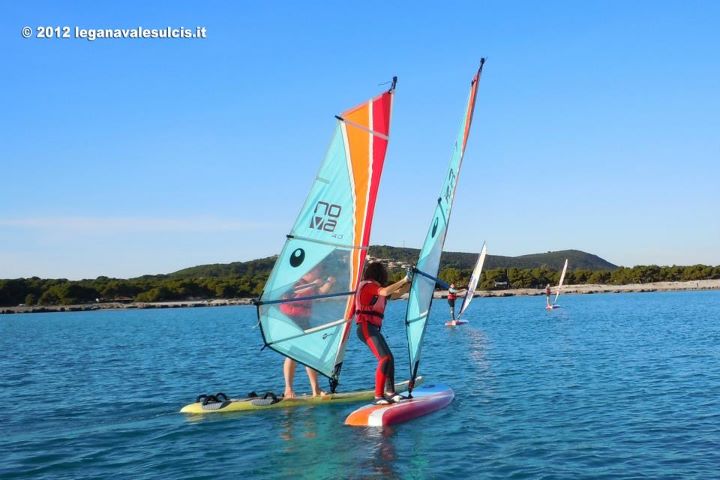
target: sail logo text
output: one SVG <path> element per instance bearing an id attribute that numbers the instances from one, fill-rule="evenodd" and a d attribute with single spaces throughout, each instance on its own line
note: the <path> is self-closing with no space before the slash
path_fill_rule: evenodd
<path id="1" fill-rule="evenodd" d="M 451 202 L 455 187 L 456 176 L 453 170 L 450 169 L 448 177 L 448 181 L 446 190 L 445 195 L 445 199 L 447 203 L 451 203 Z"/>
<path id="2" fill-rule="evenodd" d="M 319 201 L 316 205 L 310 223 L 310 228 L 330 232 L 334 232 L 335 228 L 336 228 L 338 219 L 342 210 L 341 206 L 322 201 Z"/>

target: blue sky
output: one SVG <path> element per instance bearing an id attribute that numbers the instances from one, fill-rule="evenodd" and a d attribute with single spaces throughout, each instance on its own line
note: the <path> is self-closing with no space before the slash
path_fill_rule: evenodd
<path id="1" fill-rule="evenodd" d="M 278 253 L 322 159 L 334 127 L 333 115 L 379 92 L 393 75 L 399 76 L 390 144 L 378 201 L 371 243 L 419 247 L 424 237 L 460 121 L 470 80 L 482 55 L 488 57 L 478 96 L 477 111 L 460 179 L 446 250 L 477 252 L 485 239 L 491 254 L 514 255 L 573 248 L 595 253 L 616 264 L 720 264 L 720 61 L 720 3 L 711 1 L 494 2 L 120 2 L 27 2 L 4 4 L 0 18 L 2 59 L 0 126 L 0 278 L 27 276 L 78 278 L 166 273 L 192 265 L 246 260 Z M 206 26 L 207 39 L 139 40 L 23 39 L 20 29 L 42 25 L 99 28 Z"/>

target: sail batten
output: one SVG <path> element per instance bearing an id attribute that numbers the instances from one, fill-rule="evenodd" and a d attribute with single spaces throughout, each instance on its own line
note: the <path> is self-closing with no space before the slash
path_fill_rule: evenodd
<path id="1" fill-rule="evenodd" d="M 263 301 L 262 300 L 256 301 L 256 305 L 268 305 L 284 303 L 303 302 L 322 299 L 345 296 L 354 295 L 356 291 L 349 291 L 345 292 L 341 292 L 321 295 L 317 295 L 302 297 L 297 297 L 284 299 Z"/>
<path id="2" fill-rule="evenodd" d="M 346 319 L 341 319 L 330 323 L 302 331 L 303 332 L 295 336 L 284 339 L 286 341 L 296 338 L 302 337 L 302 336 L 320 331 L 329 329 L 338 325 L 344 324 L 350 320 Z M 274 343 L 271 342 L 266 345 L 270 346 Z"/>
<path id="3" fill-rule="evenodd" d="M 300 240 L 304 240 L 309 242 L 314 243 L 325 245 L 333 246 L 341 248 L 356 249 L 366 250 L 369 248 L 368 245 L 356 245 L 342 244 L 338 243 L 319 240 L 290 234 L 286 236 L 289 238 L 295 238 Z"/>
<path id="4" fill-rule="evenodd" d="M 257 302 L 259 324 L 265 345 L 278 352 L 316 370 L 331 379 L 331 387 L 337 383 L 354 307 L 354 296 L 366 257 L 376 198 L 386 153 L 394 88 L 394 83 L 391 89 L 338 115 L 332 140 L 302 208 Z"/>
<path id="5" fill-rule="evenodd" d="M 406 331 L 409 352 L 411 389 L 417 374 L 421 355 L 422 345 L 437 279 L 442 251 L 452 210 L 452 206 L 457 186 L 457 181 L 469 135 L 475 104 L 478 84 L 484 63 L 482 58 L 478 71 L 472 79 L 468 100 L 450 161 L 449 169 L 442 186 L 430 227 L 422 247 L 416 267 L 416 272 L 422 275 L 414 275 L 408 298 L 408 304 L 406 314 Z"/>
<path id="6" fill-rule="evenodd" d="M 382 133 L 376 131 L 371 128 L 365 127 L 351 120 L 345 119 L 336 115 L 337 119 L 343 122 L 347 125 L 363 130 L 369 133 L 374 136 L 376 136 L 385 140 L 389 140 L 389 136 Z"/>

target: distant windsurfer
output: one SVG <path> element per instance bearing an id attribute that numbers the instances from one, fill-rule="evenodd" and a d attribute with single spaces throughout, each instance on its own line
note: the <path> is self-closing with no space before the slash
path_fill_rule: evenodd
<path id="1" fill-rule="evenodd" d="M 552 307 L 550 299 L 552 293 L 550 284 L 548 283 L 546 286 L 545 290 L 546 298 L 546 308 L 550 309 Z"/>
<path id="2" fill-rule="evenodd" d="M 378 361 L 375 377 L 375 404 L 382 405 L 398 402 L 404 398 L 395 391 L 394 370 L 394 358 L 386 341 L 380 331 L 383 321 L 387 298 L 400 290 L 409 283 L 411 273 L 399 281 L 383 288 L 389 279 L 386 267 L 381 262 L 370 262 L 366 267 L 355 298 L 355 317 L 357 325 L 357 334 L 361 341 L 366 344 Z"/>
<path id="3" fill-rule="evenodd" d="M 448 292 L 447 300 L 449 305 L 452 321 L 456 321 L 455 314 L 455 303 L 457 298 L 461 293 L 461 291 L 456 289 L 454 283 L 451 283 Z"/>
<path id="4" fill-rule="evenodd" d="M 293 288 L 292 293 L 288 294 L 285 298 L 299 298 L 329 293 L 335 283 L 335 278 L 331 276 L 322 279 L 321 267 L 315 267 L 298 280 Z M 280 310 L 304 329 L 310 328 L 310 322 L 312 311 L 312 303 L 308 301 L 297 301 L 280 304 Z M 295 398 L 293 383 L 297 362 L 288 357 L 284 360 L 283 370 L 285 385 L 284 398 Z M 318 386 L 318 373 L 309 367 L 305 367 L 308 376 L 313 396 L 320 396 L 326 394 Z"/>

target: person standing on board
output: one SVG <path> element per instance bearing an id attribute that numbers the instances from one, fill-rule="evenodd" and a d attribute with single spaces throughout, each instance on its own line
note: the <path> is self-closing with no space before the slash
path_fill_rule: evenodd
<path id="1" fill-rule="evenodd" d="M 398 402 L 404 398 L 395 391 L 394 370 L 394 358 L 386 341 L 380 331 L 383 321 L 387 298 L 401 289 L 410 282 L 410 276 L 406 275 L 403 279 L 388 286 L 384 287 L 388 280 L 387 268 L 381 262 L 369 262 L 365 268 L 363 279 L 359 284 L 355 298 L 355 317 L 357 325 L 357 334 L 361 341 L 366 344 L 378 361 L 375 376 L 375 404 L 382 405 Z"/>
<path id="2" fill-rule="evenodd" d="M 551 287 L 549 283 L 546 286 L 545 290 L 546 298 L 546 307 L 548 308 L 552 308 L 551 301 L 550 302 L 551 292 Z"/>
<path id="3" fill-rule="evenodd" d="M 323 280 L 320 267 L 316 267 L 303 276 L 294 286 L 291 294 L 286 298 L 299 298 L 325 294 L 329 292 L 335 283 L 335 277 L 329 276 Z M 310 322 L 312 311 L 312 303 L 308 301 L 287 302 L 280 305 L 280 310 L 298 324 L 299 328 L 306 329 L 311 327 Z M 283 372 L 285 384 L 284 398 L 295 398 L 293 387 L 294 377 L 297 365 L 296 361 L 286 356 L 283 367 Z M 305 367 L 307 373 L 313 396 L 320 396 L 326 394 L 318 387 L 318 373 L 309 367 Z"/>
<path id="4" fill-rule="evenodd" d="M 450 308 L 451 317 L 452 321 L 456 321 L 455 314 L 455 304 L 457 296 L 461 294 L 461 291 L 456 289 L 454 283 L 451 283 L 448 292 L 447 300 Z"/>

